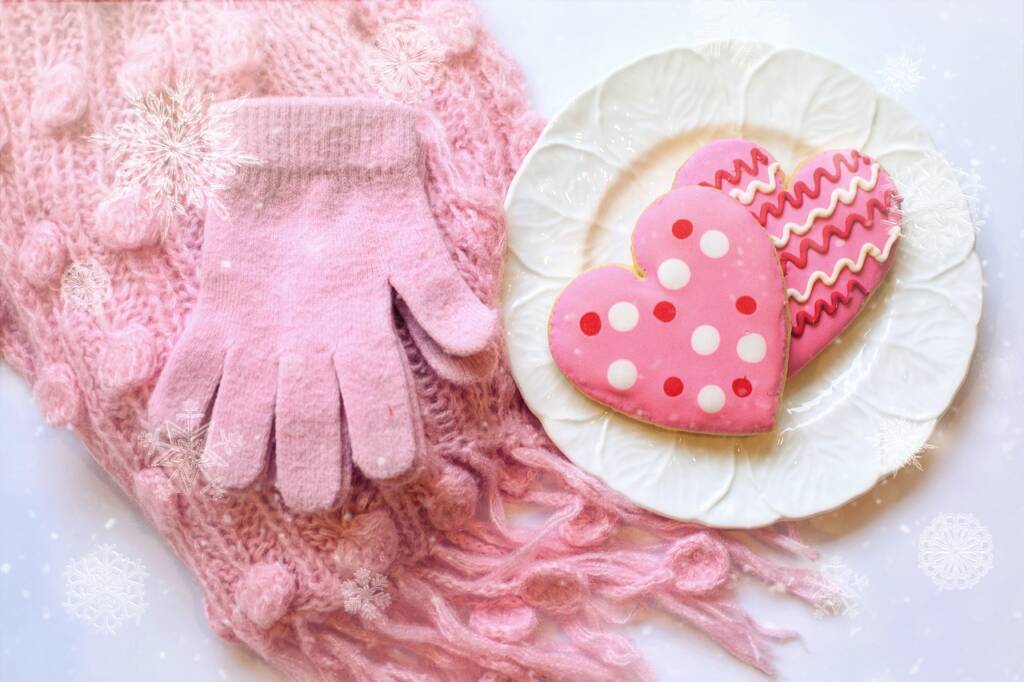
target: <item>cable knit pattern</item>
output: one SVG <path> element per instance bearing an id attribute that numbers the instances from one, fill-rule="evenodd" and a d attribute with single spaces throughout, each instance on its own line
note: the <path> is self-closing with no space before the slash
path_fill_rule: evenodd
<path id="1" fill-rule="evenodd" d="M 197 262 L 205 228 L 204 211 L 186 205 L 157 236 L 149 219 L 108 206 L 118 166 L 92 136 L 108 134 L 129 117 L 130 94 L 159 96 L 187 76 L 213 100 L 250 96 L 388 96 L 418 107 L 424 115 L 428 198 L 455 265 L 480 299 L 495 304 L 504 236 L 502 202 L 507 184 L 544 123 L 526 108 L 526 86 L 516 65 L 483 30 L 476 7 L 459 1 L 383 0 L 363 3 L 3 3 L 0 7 L 0 313 L 0 347 L 7 362 L 27 378 L 49 423 L 72 426 L 113 481 L 137 502 L 203 586 L 206 618 L 218 636 L 247 644 L 294 680 L 631 680 L 651 676 L 633 646 L 613 628 L 620 615 L 653 608 L 702 630 L 732 654 L 761 670 L 772 670 L 772 644 L 793 635 L 761 628 L 729 600 L 729 578 L 741 572 L 810 601 L 828 598 L 826 583 L 808 569 L 780 567 L 752 550 L 756 545 L 809 556 L 787 527 L 744 534 L 708 530 L 650 515 L 575 468 L 553 447 L 519 398 L 503 357 L 487 382 L 467 385 L 442 378 L 474 376 L 474 367 L 438 366 L 439 354 L 398 314 L 395 322 L 421 408 L 427 455 L 417 478 L 379 487 L 354 472 L 346 505 L 328 512 L 297 514 L 288 509 L 266 474 L 246 489 L 225 491 L 172 470 L 142 435 L 156 429 L 177 448 L 192 447 L 202 416 L 185 404 L 178 425 L 146 424 L 144 405 L 198 298 Z M 183 198 L 203 201 L 202 174 L 171 176 Z M 529 524 L 514 523 L 506 514 L 509 503 L 534 511 Z"/>

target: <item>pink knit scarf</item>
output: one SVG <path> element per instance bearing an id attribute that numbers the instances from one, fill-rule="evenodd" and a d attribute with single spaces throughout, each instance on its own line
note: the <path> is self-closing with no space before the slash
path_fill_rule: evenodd
<path id="1" fill-rule="evenodd" d="M 429 450 L 424 474 L 400 489 L 382 490 L 356 475 L 349 503 L 330 513 L 293 515 L 265 479 L 240 492 L 213 491 L 175 475 L 158 460 L 167 444 L 146 440 L 145 408 L 152 387 L 196 300 L 204 208 L 215 198 L 191 187 L 180 210 L 169 200 L 158 217 L 104 210 L 126 161 L 95 140 L 133 117 L 132 92 L 168 99 L 166 87 L 185 82 L 186 73 L 202 94 L 218 101 L 243 94 L 293 96 L 383 95 L 402 99 L 432 114 L 445 132 L 433 140 L 428 187 L 432 207 L 458 268 L 483 301 L 495 302 L 503 240 L 502 199 L 511 176 L 542 125 L 526 108 L 525 86 L 519 69 L 482 29 L 475 8 L 462 2 L 399 0 L 360 4 L 2 4 L 0 10 L 0 343 L 5 359 L 30 382 L 49 422 L 74 428 L 103 469 L 143 510 L 203 585 L 209 625 L 224 639 L 244 642 L 295 679 L 398 680 L 445 679 L 514 679 L 617 680 L 651 677 L 636 649 L 614 626 L 647 609 L 663 611 L 700 629 L 739 659 L 771 672 L 771 644 L 794 635 L 762 628 L 730 600 L 730 588 L 742 572 L 813 603 L 830 597 L 828 586 L 808 569 L 784 568 L 760 556 L 760 549 L 813 557 L 785 526 L 748 533 L 715 531 L 646 514 L 573 466 L 553 447 L 521 402 L 504 361 L 487 384 L 459 388 L 434 374 L 406 329 L 400 329 L 418 389 Z M 177 428 L 196 427 L 186 409 Z"/>

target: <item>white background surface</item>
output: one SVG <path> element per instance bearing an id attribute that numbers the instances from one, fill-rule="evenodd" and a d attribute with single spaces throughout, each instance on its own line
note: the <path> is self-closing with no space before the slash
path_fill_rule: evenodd
<path id="1" fill-rule="evenodd" d="M 923 80 L 901 100 L 924 122 L 947 158 L 982 181 L 978 209 L 984 222 L 978 244 L 987 284 L 979 345 L 970 376 L 924 459 L 924 472 L 910 468 L 840 511 L 802 523 L 801 530 L 828 557 L 839 558 L 868 581 L 857 615 L 817 619 L 806 606 L 752 584 L 740 585 L 739 598 L 762 623 L 801 630 L 804 640 L 779 649 L 780 679 L 855 682 L 902 680 L 997 682 L 1024 680 L 1024 448 L 1021 444 L 1024 367 L 1024 323 L 1019 312 L 1024 291 L 1024 216 L 1018 206 L 1024 174 L 1024 45 L 1024 10 L 1019 2 L 728 3 L 724 6 L 665 2 L 523 2 L 486 1 L 482 9 L 489 28 L 525 67 L 535 107 L 550 116 L 568 99 L 617 67 L 653 50 L 720 37 L 751 37 L 816 51 L 881 84 L 886 58 L 902 55 L 918 61 Z M 277 680 L 278 676 L 241 649 L 224 644 L 209 631 L 201 612 L 199 587 L 142 518 L 106 480 L 71 433 L 45 428 L 25 384 L 5 366 L 0 371 L 0 680 Z M 63 611 L 63 567 L 101 543 L 111 543 L 147 568 L 146 610 L 139 625 L 128 624 L 113 638 L 93 634 Z M 993 568 L 972 590 L 940 591 L 918 567 L 916 541 L 922 529 L 940 512 L 970 512 L 992 533 Z M 632 628 L 661 680 L 764 680 L 691 631 L 655 618 Z M 759 20 L 728 23 L 728 16 L 751 7 Z"/>

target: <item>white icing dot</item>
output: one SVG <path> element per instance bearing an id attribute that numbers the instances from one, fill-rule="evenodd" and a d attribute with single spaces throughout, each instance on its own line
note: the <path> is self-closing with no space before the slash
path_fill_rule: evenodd
<path id="1" fill-rule="evenodd" d="M 620 332 L 627 332 L 633 329 L 637 324 L 639 320 L 639 310 L 634 304 L 622 301 L 611 306 L 608 313 L 608 320 L 613 329 Z"/>
<path id="2" fill-rule="evenodd" d="M 725 393 L 721 388 L 715 385 L 707 385 L 699 390 L 697 401 L 700 408 L 705 412 L 711 414 L 719 412 L 725 406 Z"/>
<path id="3" fill-rule="evenodd" d="M 755 363 L 759 362 L 765 357 L 767 350 L 767 345 L 764 337 L 759 334 L 751 333 L 743 336 L 737 344 L 737 355 L 744 361 L 748 363 Z"/>
<path id="4" fill-rule="evenodd" d="M 714 327 L 710 325 L 701 325 L 694 330 L 691 336 L 691 345 L 694 351 L 700 355 L 710 355 L 716 351 L 720 343 L 720 336 L 718 330 Z"/>
<path id="5" fill-rule="evenodd" d="M 729 242 L 728 238 L 723 232 L 716 230 L 709 230 L 702 235 L 700 241 L 700 249 L 707 257 L 715 259 L 723 257 L 729 251 Z"/>
<path id="6" fill-rule="evenodd" d="M 689 282 L 690 276 L 690 267 L 682 260 L 673 258 L 663 261 L 659 266 L 657 272 L 657 276 L 661 285 L 667 289 L 676 290 L 683 288 Z"/>
<path id="7" fill-rule="evenodd" d="M 620 390 L 628 390 L 636 383 L 637 377 L 637 370 L 634 364 L 628 360 L 624 359 L 619 359 L 614 361 L 609 365 L 607 373 L 607 378 L 610 385 L 614 388 Z"/>

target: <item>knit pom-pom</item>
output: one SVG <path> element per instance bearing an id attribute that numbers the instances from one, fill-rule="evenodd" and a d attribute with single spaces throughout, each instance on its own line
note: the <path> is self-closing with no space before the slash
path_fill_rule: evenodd
<path id="1" fill-rule="evenodd" d="M 23 276 L 35 287 L 44 287 L 56 281 L 67 265 L 68 255 L 57 226 L 49 221 L 41 221 L 30 227 L 21 244 L 17 257 L 18 267 Z"/>
<path id="2" fill-rule="evenodd" d="M 76 123 L 84 114 L 88 105 L 87 83 L 79 67 L 69 63 L 60 63 L 49 67 L 39 74 L 31 108 L 32 117 L 39 125 L 53 132 Z"/>
<path id="3" fill-rule="evenodd" d="M 429 24 L 445 47 L 445 51 L 448 57 L 461 55 L 475 48 L 478 42 L 481 31 L 481 22 L 478 10 L 473 4 L 464 2 L 453 2 L 446 0 L 436 0 L 427 4 L 422 19 Z"/>
<path id="4" fill-rule="evenodd" d="M 223 81 L 224 86 L 231 92 L 223 93 L 235 96 L 257 91 L 256 82 L 262 71 L 265 59 L 264 34 L 262 24 L 254 17 L 247 16 L 241 12 L 232 12 L 223 14 L 222 21 L 226 24 L 220 38 L 212 44 L 211 69 L 213 74 Z"/>
<path id="5" fill-rule="evenodd" d="M 571 615 L 579 609 L 588 595 L 588 583 L 585 575 L 572 569 L 555 565 L 532 566 L 523 576 L 519 585 L 519 595 L 526 604 L 551 614 L 564 616 Z"/>
<path id="6" fill-rule="evenodd" d="M 616 518 L 604 510 L 594 505 L 586 504 L 581 507 L 579 511 L 559 527 L 559 531 L 562 537 L 569 545 L 580 548 L 596 547 L 605 543 L 616 530 L 617 522 Z"/>
<path id="7" fill-rule="evenodd" d="M 55 363 L 44 368 L 40 374 L 34 388 L 34 396 L 42 411 L 45 419 L 51 426 L 62 427 L 72 425 L 78 421 L 82 408 L 82 400 L 78 385 L 71 368 L 63 363 Z"/>
<path id="8" fill-rule="evenodd" d="M 168 533 L 176 524 L 179 513 L 179 495 L 162 469 L 155 467 L 150 467 L 137 472 L 133 478 L 133 488 L 134 494 L 143 510 L 161 533 Z"/>
<path id="9" fill-rule="evenodd" d="M 726 583 L 731 573 L 731 561 L 728 549 L 722 542 L 707 532 L 700 531 L 687 536 L 678 541 L 670 550 L 667 556 L 667 563 L 675 575 L 674 587 L 682 593 L 702 595 L 712 592 Z"/>
<path id="10" fill-rule="evenodd" d="M 128 97 L 144 96 L 161 90 L 172 82 L 174 74 L 173 69 L 173 54 L 166 39 L 161 34 L 149 34 L 141 37 L 128 47 L 124 61 L 117 73 L 117 82 L 123 94 Z"/>
<path id="11" fill-rule="evenodd" d="M 428 518 L 435 527 L 442 530 L 454 530 L 462 527 L 475 512 L 479 495 L 478 485 L 473 477 L 461 467 L 446 464 L 442 474 L 434 485 L 433 496 L 425 502 Z"/>
<path id="12" fill-rule="evenodd" d="M 101 384 L 112 395 L 117 395 L 140 386 L 152 377 L 156 363 L 156 344 L 152 333 L 141 324 L 133 323 L 127 327 L 111 334 L 102 350 L 100 355 L 98 371 Z"/>
<path id="13" fill-rule="evenodd" d="M 538 622 L 535 610 L 517 601 L 500 600 L 496 603 L 475 609 L 470 615 L 469 622 L 471 627 L 480 634 L 496 641 L 507 643 L 515 643 L 523 640 L 530 636 L 536 627 Z"/>
<path id="14" fill-rule="evenodd" d="M 544 118 L 532 112 L 527 112 L 518 119 L 509 140 L 509 154 L 512 167 L 518 168 L 527 154 L 537 141 L 546 124 Z"/>
<path id="15" fill-rule="evenodd" d="M 261 629 L 267 629 L 275 623 L 286 613 L 292 602 L 296 589 L 296 584 L 294 576 L 287 566 L 280 562 L 266 562 L 250 566 L 241 580 L 235 592 L 236 605 L 242 614 L 251 622 Z"/>
<path id="16" fill-rule="evenodd" d="M 399 554 L 399 538 L 397 529 L 389 513 L 382 508 L 352 517 L 344 527 L 344 535 L 338 542 L 333 555 L 335 560 L 345 571 L 352 572 L 359 568 L 364 568 L 373 572 L 386 573 Z"/>
<path id="17" fill-rule="evenodd" d="M 109 249 L 117 251 L 133 250 L 154 245 L 159 240 L 161 233 L 159 222 L 151 212 L 144 210 L 133 197 L 115 197 L 100 202 L 94 214 L 94 220 L 96 236 L 103 245 Z"/>

